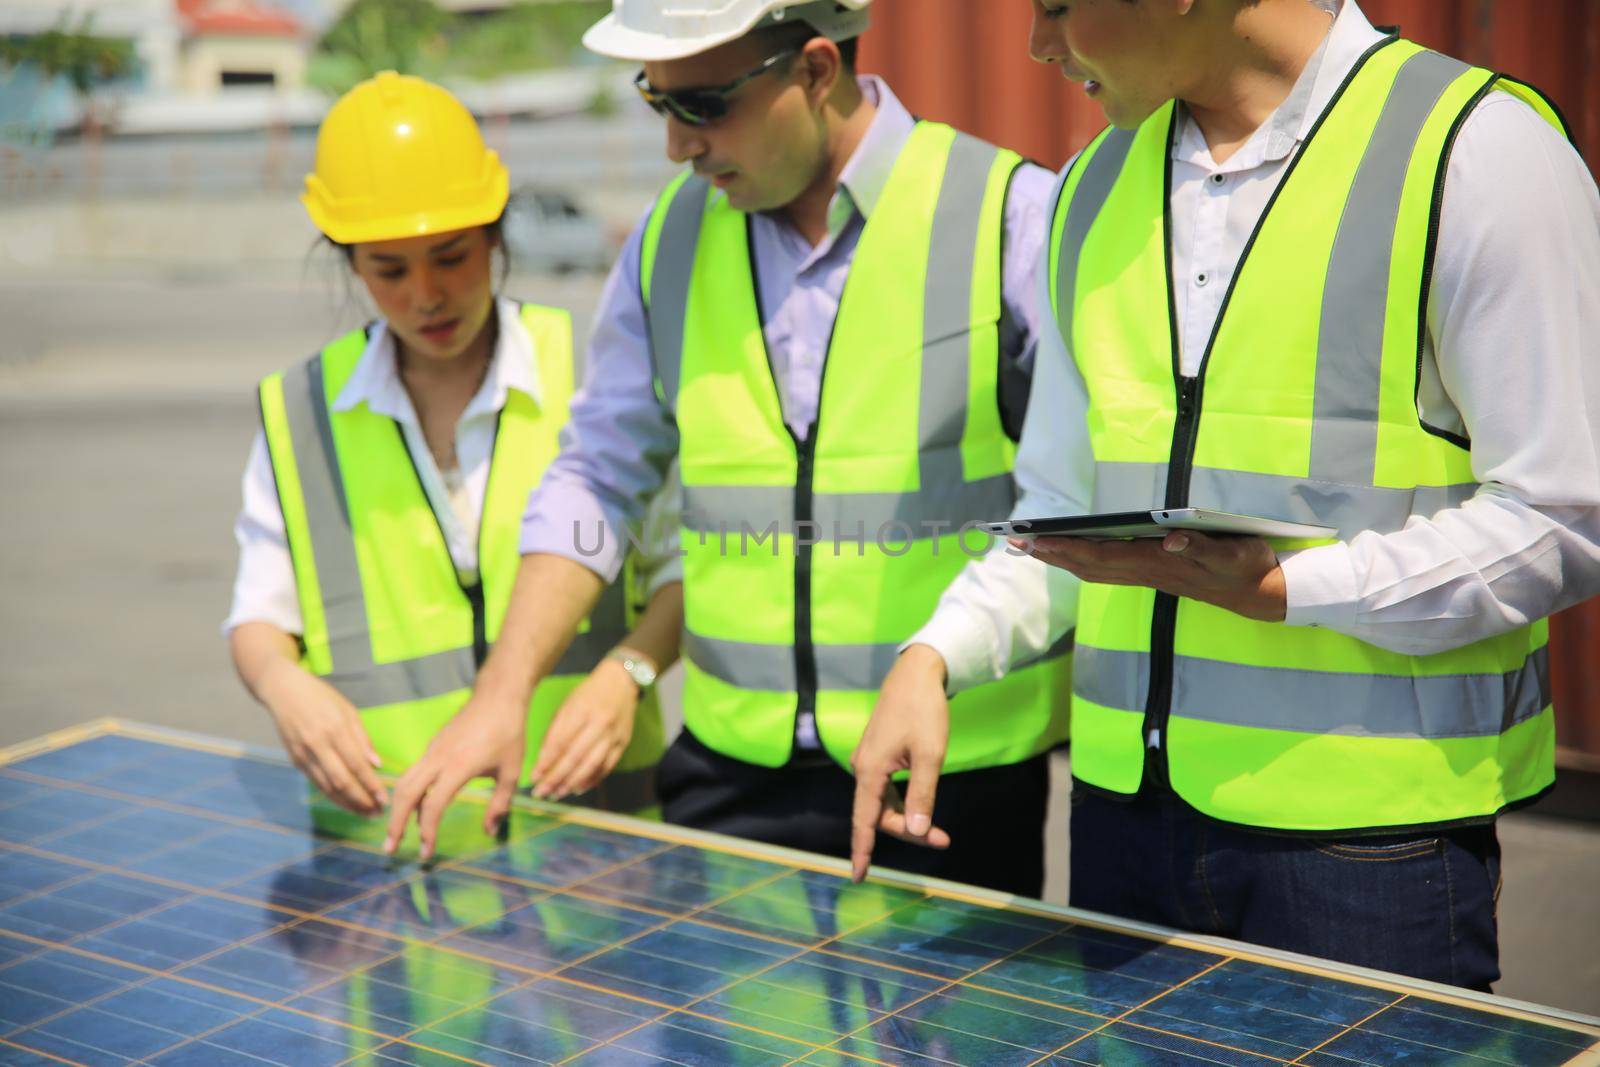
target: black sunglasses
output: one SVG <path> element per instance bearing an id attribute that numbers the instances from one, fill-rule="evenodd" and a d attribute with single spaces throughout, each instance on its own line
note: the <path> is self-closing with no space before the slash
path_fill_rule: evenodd
<path id="1" fill-rule="evenodd" d="M 652 88 L 643 70 L 635 77 L 634 84 L 641 97 L 656 113 L 665 117 L 670 115 L 691 126 L 701 127 L 709 125 L 725 117 L 730 112 L 732 95 L 749 82 L 767 73 L 785 60 L 799 54 L 803 49 L 791 48 L 770 57 L 754 70 L 722 86 L 665 91 Z"/>

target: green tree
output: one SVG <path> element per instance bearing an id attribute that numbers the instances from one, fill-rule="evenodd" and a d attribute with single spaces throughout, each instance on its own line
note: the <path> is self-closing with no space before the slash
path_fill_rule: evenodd
<path id="1" fill-rule="evenodd" d="M 94 95 L 100 86 L 131 73 L 135 66 L 135 55 L 132 43 L 125 39 L 93 34 L 93 17 L 87 14 L 73 27 L 65 17 L 56 27 L 36 35 L 10 37 L 0 41 L 0 59 L 10 66 L 32 65 L 48 80 L 63 76 L 70 83 L 82 104 L 85 134 L 96 136 L 101 126 Z"/>
<path id="2" fill-rule="evenodd" d="M 611 9 L 609 0 L 524 0 L 496 13 L 478 16 L 456 16 L 443 11 L 431 0 L 355 0 L 324 35 L 310 66 L 307 80 L 325 91 L 338 94 L 384 69 L 430 77 L 485 79 L 566 65 L 580 52 L 584 31 Z"/>
<path id="3" fill-rule="evenodd" d="M 446 63 L 450 73 L 463 77 L 489 79 L 505 75 L 569 65 L 580 51 L 582 34 L 611 9 L 608 0 L 562 0 L 539 2 L 522 1 L 502 11 L 472 19 L 460 19 L 452 29 Z"/>
<path id="4" fill-rule="evenodd" d="M 385 70 L 426 76 L 435 72 L 446 45 L 445 32 L 453 20 L 431 0 L 355 0 L 324 34 L 308 71 L 308 81 L 330 93 L 342 93 L 357 83 Z"/>

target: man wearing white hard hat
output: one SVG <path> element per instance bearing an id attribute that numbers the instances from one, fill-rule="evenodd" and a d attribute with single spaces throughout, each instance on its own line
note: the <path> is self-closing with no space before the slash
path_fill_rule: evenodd
<path id="1" fill-rule="evenodd" d="M 963 525 L 1008 512 L 1015 494 L 1011 471 L 1027 397 L 1039 319 L 1036 298 L 1051 179 L 1045 170 L 946 126 L 915 120 L 881 79 L 855 74 L 856 39 L 868 28 L 870 0 L 620 0 L 584 40 L 594 52 L 643 64 L 636 83 L 643 100 L 665 118 L 668 156 L 689 168 L 663 192 L 631 236 L 605 290 L 582 389 L 558 457 L 528 505 L 518 591 L 473 699 L 396 789 L 391 838 L 418 806 L 426 842 L 447 799 L 471 776 L 508 774 L 522 724 L 514 714 L 560 656 L 562 642 L 621 564 L 632 527 L 676 460 L 683 491 L 685 730 L 661 764 L 659 788 L 667 820 L 812 851 L 844 852 L 854 784 L 846 770 L 887 672 L 966 560 L 989 546 Z M 1034 896 L 1042 889 L 1048 750 L 1065 741 L 1068 658 L 1063 644 L 1024 664 L 994 649 L 996 682 L 953 697 L 949 738 L 927 739 L 946 758 L 937 815 L 957 843 L 944 851 L 885 841 L 883 864 Z M 627 743 L 628 722 L 601 712 L 556 722 L 535 773 L 541 796 L 583 785 Z"/>

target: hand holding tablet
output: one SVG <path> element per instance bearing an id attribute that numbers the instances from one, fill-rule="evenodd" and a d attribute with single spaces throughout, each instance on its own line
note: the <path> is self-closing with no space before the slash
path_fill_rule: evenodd
<path id="1" fill-rule="evenodd" d="M 1287 587 L 1272 541 L 1329 542 L 1338 536 L 1334 528 L 1195 509 L 1165 509 L 1147 512 L 1021 520 L 990 524 L 986 528 L 1010 539 L 1014 548 L 1045 563 L 1073 573 L 1081 580 L 1097 584 L 1147 587 L 1169 595 L 1208 603 L 1259 621 L 1280 622 L 1287 616 Z"/>

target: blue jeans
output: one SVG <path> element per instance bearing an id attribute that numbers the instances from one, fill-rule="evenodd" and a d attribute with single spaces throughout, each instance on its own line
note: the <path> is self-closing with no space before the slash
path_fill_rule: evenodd
<path id="1" fill-rule="evenodd" d="M 1483 991 L 1499 977 L 1495 907 L 1500 885 L 1500 850 L 1493 825 L 1385 836 L 1330 839 L 1274 836 L 1207 820 L 1165 790 L 1124 802 L 1079 788 L 1074 791 L 1071 816 L 1070 902 L 1075 907 Z"/>

